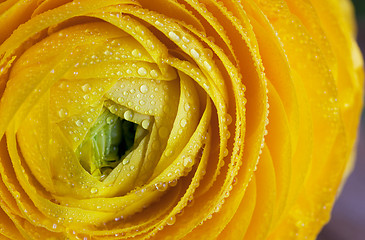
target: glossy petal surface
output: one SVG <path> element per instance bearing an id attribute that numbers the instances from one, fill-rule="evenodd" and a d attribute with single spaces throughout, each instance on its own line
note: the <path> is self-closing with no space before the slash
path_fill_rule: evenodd
<path id="1" fill-rule="evenodd" d="M 180 0 L 119 0 L 37 1 L 8 0 L 0 2 L 0 176 L 0 236 L 5 239 L 184 239 L 314 239 L 328 219 L 337 194 L 352 165 L 363 95 L 363 62 L 355 40 L 355 29 L 351 4 L 346 0 L 248 0 L 244 1 Z"/>

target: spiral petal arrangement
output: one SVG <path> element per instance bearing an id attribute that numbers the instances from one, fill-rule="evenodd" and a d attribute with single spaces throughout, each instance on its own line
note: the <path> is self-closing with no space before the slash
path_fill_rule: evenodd
<path id="1" fill-rule="evenodd" d="M 327 220 L 338 190 L 350 169 L 362 104 L 363 70 L 361 56 L 354 39 L 355 33 L 351 5 L 345 0 L 248 0 L 242 1 L 176 0 L 51 0 L 37 1 L 8 0 L 0 3 L 0 133 L 1 137 L 0 156 L 0 234 L 5 239 L 202 239 L 313 239 Z"/>

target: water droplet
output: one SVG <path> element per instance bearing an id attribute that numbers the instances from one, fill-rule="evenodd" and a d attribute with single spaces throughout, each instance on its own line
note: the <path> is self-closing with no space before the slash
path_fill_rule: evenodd
<path id="1" fill-rule="evenodd" d="M 156 182 L 155 187 L 158 191 L 166 191 L 168 186 L 166 183 L 157 183 Z"/>
<path id="2" fill-rule="evenodd" d="M 226 117 L 226 121 L 227 125 L 230 125 L 232 122 L 232 118 L 230 114 L 227 114 Z"/>
<path id="3" fill-rule="evenodd" d="M 157 71 L 153 69 L 153 70 L 150 71 L 150 73 L 151 77 L 156 78 L 158 77 L 158 72 Z"/>
<path id="4" fill-rule="evenodd" d="M 89 92 L 91 90 L 91 86 L 87 83 L 88 84 L 84 84 L 81 88 L 82 88 L 82 91 L 87 92 Z"/>
<path id="5" fill-rule="evenodd" d="M 117 106 L 113 105 L 112 106 L 111 105 L 109 109 L 111 113 L 115 114 L 116 113 L 118 109 Z"/>
<path id="6" fill-rule="evenodd" d="M 176 221 L 176 217 L 175 216 L 171 216 L 168 220 L 167 218 L 166 224 L 169 225 L 173 225 Z"/>
<path id="7" fill-rule="evenodd" d="M 174 41 L 179 42 L 181 40 L 179 36 L 179 35 L 172 31 L 169 32 L 169 37 Z"/>
<path id="8" fill-rule="evenodd" d="M 168 185 L 169 183 L 169 186 L 173 187 L 177 185 L 177 180 L 175 179 L 171 181 L 169 181 Z"/>
<path id="9" fill-rule="evenodd" d="M 190 109 L 190 104 L 189 103 L 185 103 L 185 107 L 184 105 L 185 111 L 187 111 L 187 113 Z"/>
<path id="10" fill-rule="evenodd" d="M 213 57 L 213 53 L 211 49 L 207 48 L 206 48 L 203 50 L 206 56 L 211 59 Z"/>
<path id="11" fill-rule="evenodd" d="M 142 85 L 140 88 L 140 92 L 143 93 L 147 93 L 148 91 L 148 86 L 146 85 Z"/>
<path id="12" fill-rule="evenodd" d="M 144 67 L 140 67 L 138 70 L 138 74 L 141 76 L 145 76 L 147 73 L 146 69 Z"/>
<path id="13" fill-rule="evenodd" d="M 125 158 L 122 162 L 123 165 L 127 165 L 130 161 L 129 159 Z"/>
<path id="14" fill-rule="evenodd" d="M 205 68 L 209 71 L 211 71 L 212 67 L 211 66 L 207 61 L 204 61 L 203 64 Z"/>
<path id="15" fill-rule="evenodd" d="M 185 43 L 189 43 L 191 41 L 185 36 L 183 36 L 182 39 Z"/>
<path id="16" fill-rule="evenodd" d="M 226 148 L 223 153 L 223 157 L 226 157 L 228 154 L 228 149 Z"/>
<path id="17" fill-rule="evenodd" d="M 169 132 L 167 128 L 163 126 L 159 129 L 159 134 L 161 138 L 166 138 L 169 134 Z"/>
<path id="18" fill-rule="evenodd" d="M 228 140 L 231 136 L 230 130 L 229 132 L 227 129 L 226 133 L 226 137 Z"/>
<path id="19" fill-rule="evenodd" d="M 190 54 L 191 54 L 193 58 L 197 59 L 201 56 L 200 55 L 197 51 L 198 50 L 195 50 L 194 48 L 190 50 Z"/>
<path id="20" fill-rule="evenodd" d="M 94 194 L 98 192 L 98 189 L 93 187 L 93 189 L 92 187 L 90 191 L 93 195 Z"/>
<path id="21" fill-rule="evenodd" d="M 228 191 L 226 191 L 224 195 L 225 198 L 228 198 L 230 196 L 230 192 Z"/>
<path id="22" fill-rule="evenodd" d="M 108 124 L 112 124 L 114 121 L 113 117 L 108 117 L 106 120 L 107 125 Z"/>
<path id="23" fill-rule="evenodd" d="M 77 126 L 80 127 L 84 124 L 82 120 L 77 120 L 76 123 Z"/>
<path id="24" fill-rule="evenodd" d="M 165 151 L 165 155 L 166 157 L 170 157 L 173 153 L 173 149 L 166 149 Z"/>
<path id="25" fill-rule="evenodd" d="M 186 168 L 192 167 L 193 163 L 193 161 L 191 157 L 189 156 L 185 158 L 184 157 L 183 163 L 184 167 L 188 167 Z"/>
<path id="26" fill-rule="evenodd" d="M 185 127 L 187 123 L 187 120 L 186 119 L 182 119 L 180 122 L 180 126 L 183 127 Z"/>
<path id="27" fill-rule="evenodd" d="M 67 110 L 66 110 L 62 108 L 63 109 L 60 109 L 58 113 L 61 118 L 66 117 L 68 114 Z"/>
<path id="28" fill-rule="evenodd" d="M 154 49 L 155 46 L 153 44 L 151 40 L 147 40 L 146 43 L 148 48 L 153 49 Z"/>
<path id="29" fill-rule="evenodd" d="M 148 129 L 149 125 L 150 125 L 150 121 L 148 119 L 144 119 L 146 120 L 143 120 L 141 124 L 144 129 Z"/>
<path id="30" fill-rule="evenodd" d="M 157 26 L 163 27 L 164 26 L 163 23 L 159 22 L 161 21 L 156 20 L 155 23 Z"/>
<path id="31" fill-rule="evenodd" d="M 139 49 L 135 49 L 133 50 L 132 51 L 132 55 L 135 57 L 140 57 L 141 55 L 141 53 L 137 50 Z"/>
<path id="32" fill-rule="evenodd" d="M 133 117 L 133 112 L 129 110 L 127 110 L 124 114 L 124 119 L 128 120 L 129 122 Z"/>
<path id="33" fill-rule="evenodd" d="M 65 88 L 65 84 L 66 83 L 62 82 L 57 86 L 61 89 L 64 89 Z"/>

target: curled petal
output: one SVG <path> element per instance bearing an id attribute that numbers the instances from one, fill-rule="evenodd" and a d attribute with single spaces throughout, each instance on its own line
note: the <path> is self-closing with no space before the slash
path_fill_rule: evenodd
<path id="1" fill-rule="evenodd" d="M 244 1 L 178 0 L 132 0 L 24 1 L 8 0 L 0 3 L 0 137 L 0 200 L 0 235 L 8 239 L 208 239 L 279 239 L 314 238 L 326 222 L 337 193 L 351 166 L 363 94 L 363 61 L 354 39 L 355 29 L 349 1 L 250 0 Z"/>

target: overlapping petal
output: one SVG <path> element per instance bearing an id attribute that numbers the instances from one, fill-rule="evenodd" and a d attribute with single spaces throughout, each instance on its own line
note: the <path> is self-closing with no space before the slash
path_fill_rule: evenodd
<path id="1" fill-rule="evenodd" d="M 362 105 L 363 73 L 361 56 L 354 40 L 351 6 L 347 1 L 251 0 L 243 1 L 145 0 L 13 1 L 0 2 L 0 82 L 1 90 L 0 115 L 0 163 L 1 235 L 10 239 L 201 239 L 277 239 L 314 238 L 329 217 L 330 210 L 343 179 L 351 165 L 359 117 Z"/>

